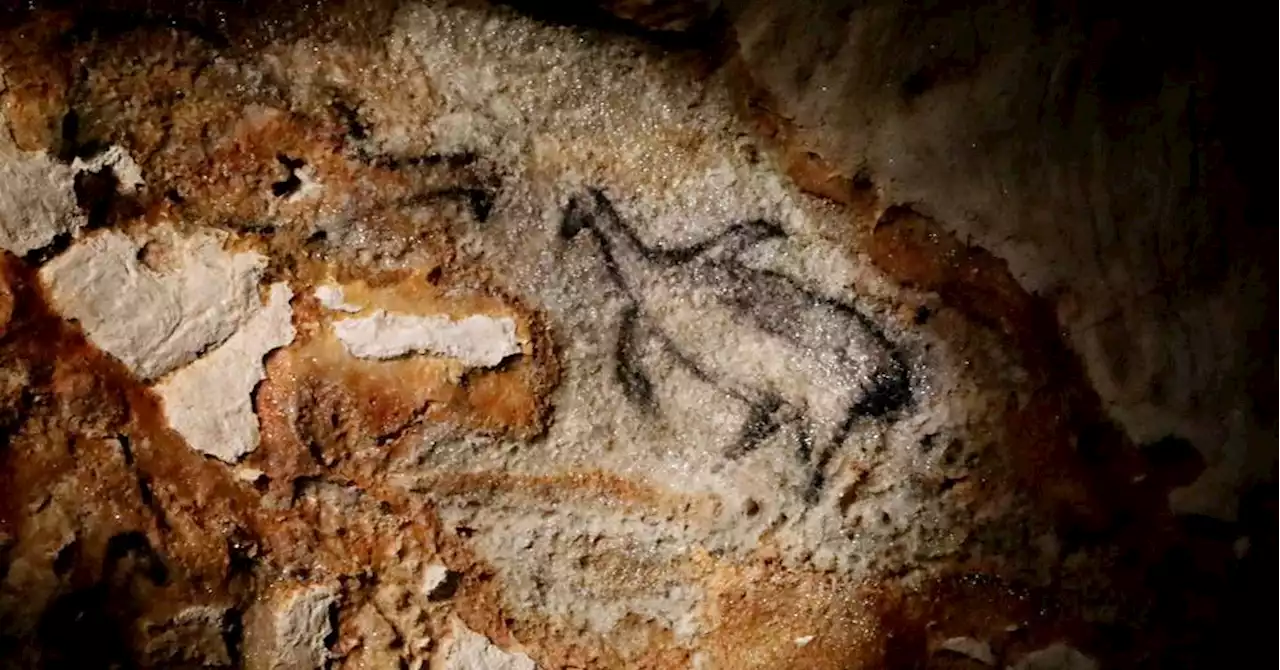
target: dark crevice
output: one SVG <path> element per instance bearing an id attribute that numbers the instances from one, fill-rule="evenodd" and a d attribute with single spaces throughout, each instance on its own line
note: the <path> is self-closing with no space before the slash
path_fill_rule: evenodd
<path id="1" fill-rule="evenodd" d="M 222 624 L 222 636 L 227 652 L 232 667 L 241 667 L 244 630 L 243 623 L 243 616 L 240 610 L 231 607 L 228 611 Z"/>
<path id="2" fill-rule="evenodd" d="M 313 246 L 320 246 L 325 244 L 328 239 L 328 232 L 322 229 L 313 232 L 305 239 L 305 244 Z"/>
<path id="3" fill-rule="evenodd" d="M 427 415 L 432 407 L 432 403 L 428 402 L 415 410 L 402 424 L 384 433 L 378 435 L 375 439 L 375 443 L 380 447 L 382 447 L 394 444 L 410 431 L 422 425 Z"/>
<path id="4" fill-rule="evenodd" d="M 79 134 L 80 122 L 79 114 L 73 109 L 69 109 L 63 116 L 60 125 L 59 144 L 56 158 L 64 163 L 70 163 L 77 156 L 77 138 Z"/>
<path id="5" fill-rule="evenodd" d="M 38 249 L 34 249 L 23 255 L 23 261 L 29 265 L 35 267 L 43 264 L 67 250 L 73 242 L 73 238 L 70 232 L 64 232 L 56 234 L 52 241 L 47 245 Z"/>
<path id="6" fill-rule="evenodd" d="M 341 630 L 340 609 L 335 603 L 331 603 L 326 614 L 329 626 L 328 633 L 323 640 L 324 648 L 331 649 L 338 640 Z"/>
<path id="7" fill-rule="evenodd" d="M 32 409 L 36 401 L 35 383 L 33 379 L 18 395 L 16 401 L 5 407 L 0 408 L 0 455 L 10 446 L 14 436 L 20 432 L 21 427 L 31 416 Z"/>
<path id="8" fill-rule="evenodd" d="M 170 528 L 164 508 L 156 499 L 151 484 L 151 478 L 140 471 L 137 471 L 137 482 L 140 498 L 143 503 L 152 513 L 158 529 L 162 531 L 168 531 Z"/>
<path id="9" fill-rule="evenodd" d="M 138 531 L 130 531 L 113 536 L 108 542 L 104 558 L 104 576 L 128 576 L 121 574 L 121 568 L 127 568 L 128 572 L 140 574 L 159 587 L 168 583 L 169 573 L 167 566 L 151 545 L 146 535 Z"/>
<path id="10" fill-rule="evenodd" d="M 317 465 L 328 467 L 329 461 L 325 456 L 323 446 L 315 439 L 307 439 L 307 445 L 308 452 Z M 295 480 L 295 499 L 296 501 L 297 484 L 297 480 Z"/>
<path id="11" fill-rule="evenodd" d="M 258 541 L 247 531 L 242 528 L 236 528 L 229 536 L 226 542 L 229 561 L 228 570 L 228 577 L 233 578 L 244 575 L 248 575 L 252 573 L 259 559 L 260 549 Z"/>
<path id="12" fill-rule="evenodd" d="M 321 481 L 320 478 L 312 476 L 299 476 L 291 481 L 292 488 L 290 504 L 294 507 L 301 501 L 308 491 Z"/>
<path id="13" fill-rule="evenodd" d="M 292 158 L 284 154 L 277 154 L 276 158 L 280 163 L 288 172 L 288 176 L 284 180 L 271 184 L 272 193 L 277 197 L 285 197 L 295 193 L 302 187 L 302 182 L 300 178 L 297 174 L 297 170 L 305 166 L 305 161 Z"/>
<path id="14" fill-rule="evenodd" d="M 900 87 L 900 94 L 903 99 L 909 102 L 917 98 L 934 86 L 935 80 L 933 72 L 928 68 L 922 68 L 915 71 L 904 79 Z"/>
<path id="15" fill-rule="evenodd" d="M 1171 435 L 1141 446 L 1140 451 L 1151 474 L 1166 488 L 1172 488 L 1189 484 L 1197 478 L 1205 468 L 1205 460 L 1199 450 L 1186 439 Z"/>
<path id="16" fill-rule="evenodd" d="M 86 229 L 100 228 L 109 224 L 113 206 L 119 185 L 119 180 L 109 166 L 95 172 L 80 172 L 74 176 L 73 188 L 78 207 L 86 214 Z"/>
<path id="17" fill-rule="evenodd" d="M 129 646 L 119 616 L 114 610 L 111 596 L 104 583 L 90 588 L 77 590 L 58 597 L 45 611 L 40 620 L 37 633 L 42 647 L 41 666 L 50 670 L 83 670 L 134 667 L 130 660 Z"/>
<path id="18" fill-rule="evenodd" d="M 296 174 L 290 174 L 285 180 L 273 183 L 271 187 L 273 195 L 280 197 L 285 197 L 297 192 L 301 185 L 301 181 Z"/>
<path id="19" fill-rule="evenodd" d="M 52 569 L 55 575 L 60 577 L 64 576 L 78 563 L 81 552 L 81 543 L 78 537 L 74 539 L 57 551 L 52 564 Z"/>
<path id="20" fill-rule="evenodd" d="M 115 437 L 119 445 L 126 465 L 132 467 L 134 464 L 134 456 L 130 439 L 127 435 L 119 434 Z"/>
<path id="21" fill-rule="evenodd" d="M 451 598 L 456 594 L 460 587 L 462 582 L 462 574 L 451 570 L 446 570 L 446 573 L 441 583 L 431 590 L 427 597 L 429 601 L 435 602 L 447 600 Z"/>
<path id="22" fill-rule="evenodd" d="M 0 584 L 7 578 L 11 562 L 11 556 L 13 547 L 15 543 L 13 540 L 7 537 L 0 537 Z"/>

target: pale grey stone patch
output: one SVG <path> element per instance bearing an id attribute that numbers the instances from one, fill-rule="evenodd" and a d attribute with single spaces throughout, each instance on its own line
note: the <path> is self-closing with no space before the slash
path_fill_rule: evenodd
<path id="1" fill-rule="evenodd" d="M 258 305 L 257 287 L 267 260 L 257 253 L 231 253 L 222 249 L 223 237 L 207 232 L 184 238 L 169 230 L 155 231 L 156 238 L 145 244 L 110 229 L 81 240 L 41 269 L 40 280 L 48 291 L 53 306 L 63 317 L 78 321 L 90 341 L 125 364 L 139 378 L 151 381 L 196 359 L 201 352 L 226 340 L 252 316 Z M 148 248 L 159 248 L 164 260 L 162 267 L 150 267 L 141 257 Z"/>
<path id="2" fill-rule="evenodd" d="M 292 293 L 285 283 L 272 284 L 268 303 L 238 331 L 215 350 L 163 380 L 155 387 L 164 402 L 165 412 L 170 424 L 194 449 L 228 462 L 234 462 L 257 447 L 259 436 L 258 420 L 252 405 L 252 391 L 265 375 L 262 358 L 276 348 L 289 344 L 295 336 L 290 305 Z"/>
<path id="3" fill-rule="evenodd" d="M 74 232 L 84 225 L 85 219 L 78 210 L 74 193 L 74 169 L 58 161 L 46 152 L 21 152 L 0 160 L 0 247 L 16 255 L 23 255 L 49 245 L 60 235 Z"/>
<path id="4" fill-rule="evenodd" d="M 505 651 L 494 644 L 489 639 L 470 630 L 455 618 L 452 622 L 452 631 L 442 647 L 440 654 L 443 670 L 534 670 L 538 667 L 530 657 L 522 653 L 513 653 Z"/>
<path id="5" fill-rule="evenodd" d="M 467 365 L 477 367 L 493 367 L 509 356 L 521 353 L 521 348 L 516 333 L 516 324 L 512 318 L 472 315 L 456 321 L 444 316 L 424 316 L 387 313 L 383 310 L 377 310 L 368 317 L 344 319 L 334 323 L 334 331 L 349 353 L 359 358 L 386 359 L 413 353 L 426 353 L 456 359 Z"/>

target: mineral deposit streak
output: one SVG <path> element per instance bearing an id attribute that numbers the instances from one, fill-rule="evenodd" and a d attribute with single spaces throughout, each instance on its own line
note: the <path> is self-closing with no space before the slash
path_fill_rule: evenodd
<path id="1" fill-rule="evenodd" d="M 910 382 L 903 356 L 872 320 L 855 308 L 817 295 L 779 273 L 748 267 L 740 256 L 755 244 L 787 235 L 778 225 L 760 220 L 738 223 L 711 239 L 682 249 L 646 245 L 622 219 L 602 189 L 592 189 L 571 199 L 563 211 L 560 234 L 568 240 L 585 230 L 593 236 L 611 280 L 626 297 L 615 359 L 615 375 L 627 398 L 648 413 L 658 412 L 652 376 L 637 356 L 640 338 L 651 337 L 692 374 L 747 405 L 749 412 L 726 456 L 740 458 L 787 424 L 796 432 L 799 458 L 810 471 L 803 495 L 815 503 L 823 487 L 827 465 L 858 419 L 891 417 L 911 402 Z"/>

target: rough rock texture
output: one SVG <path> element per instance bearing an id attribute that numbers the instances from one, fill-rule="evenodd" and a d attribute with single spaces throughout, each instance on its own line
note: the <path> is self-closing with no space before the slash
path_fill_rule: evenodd
<path id="1" fill-rule="evenodd" d="M 246 665 L 251 668 L 296 669 L 324 667 L 329 654 L 327 638 L 332 634 L 331 613 L 336 604 L 335 588 L 324 586 L 286 586 L 260 602 L 250 614 L 246 640 Z"/>
<path id="2" fill-rule="evenodd" d="M 1245 94 L 1232 69 L 1244 64 L 1235 29 L 1190 11 L 1164 12 L 1147 2 L 1116 8 L 1094 3 L 1012 7 L 999 3 L 930 3 L 926 6 L 834 0 L 803 4 L 744 0 L 728 3 L 742 63 L 768 113 L 784 119 L 792 156 L 814 156 L 826 167 L 824 193 L 846 201 L 869 195 L 855 192 L 855 182 L 872 189 L 880 206 L 908 204 L 932 224 L 995 254 L 1022 288 L 1045 299 L 1108 413 L 1137 444 L 1153 444 L 1168 438 L 1190 441 L 1202 454 L 1207 466 L 1200 478 L 1172 494 L 1179 511 L 1236 520 L 1236 499 L 1252 487 L 1273 480 L 1277 461 L 1274 403 L 1274 353 L 1265 366 L 1255 356 L 1269 345 L 1276 315 L 1256 306 L 1275 302 L 1275 270 L 1267 260 L 1277 236 L 1249 195 L 1244 153 L 1254 151 L 1238 128 L 1252 112 L 1233 97 Z"/>
<path id="3" fill-rule="evenodd" d="M 5 667 L 492 668 L 751 668 L 1170 667 L 1247 659 L 1267 622 L 1247 619 L 1275 562 L 1274 462 L 1261 447 L 1275 418 L 1242 394 L 1275 395 L 1245 355 L 1267 317 L 1254 303 L 1274 285 L 1257 263 L 1198 266 L 1196 203 L 1218 202 L 1226 159 L 1195 163 L 1206 180 L 1195 194 L 1176 189 L 1186 146 L 1215 143 L 1220 120 L 1195 130 L 1156 114 L 1190 99 L 1173 85 L 1148 117 L 1120 128 L 1107 91 L 1067 56 L 1109 24 L 1095 17 L 994 6 L 791 5 L 683 2 L 572 3 L 568 9 L 421 1 L 240 5 L 118 1 L 98 7 L 14 10 L 0 25 L 0 227 L 13 241 L 0 263 L 0 658 Z M 1115 365 L 1090 350 L 1090 320 L 1114 314 L 1149 366 L 1115 389 Z M 1185 286 L 1168 284 L 1165 263 L 1206 270 Z M 1222 357 L 1200 345 L 1224 337 L 1245 343 Z M 1057 94 L 1020 86 L 1048 73 Z M 1188 300 L 1168 313 L 1147 299 Z"/>
<path id="4" fill-rule="evenodd" d="M 3 214 L 0 225 L 0 247 L 11 253 L 21 255 L 50 244 L 57 236 L 78 229 L 83 222 L 72 189 L 74 170 L 43 152 L 33 152 L 25 155 L 4 154 L 4 160 L 0 167 L 0 210 Z"/>
<path id="5" fill-rule="evenodd" d="M 262 360 L 268 353 L 291 342 L 295 335 L 289 304 L 292 294 L 286 283 L 280 282 L 270 286 L 267 302 L 252 314 L 241 328 L 209 353 L 169 376 L 154 387 L 161 400 L 169 423 L 192 448 L 228 462 L 234 462 L 257 447 L 259 434 L 257 417 L 253 410 L 251 394 L 264 376 Z"/>
<path id="6" fill-rule="evenodd" d="M 488 639 L 469 630 L 462 624 L 455 620 L 450 635 L 444 642 L 445 651 L 441 655 L 442 661 L 439 667 L 443 670 L 535 670 L 536 664 L 525 654 L 506 652 L 492 644 Z"/>
<path id="7" fill-rule="evenodd" d="M 116 231 L 104 231 L 80 242 L 41 268 L 40 276 L 54 308 L 81 325 L 90 341 L 125 364 L 136 376 L 150 381 L 192 362 L 201 351 L 219 345 L 250 319 L 256 307 L 258 285 L 267 260 L 256 253 L 231 254 L 221 250 L 221 240 L 211 234 L 175 239 L 176 235 L 163 230 L 155 241 L 137 242 Z"/>

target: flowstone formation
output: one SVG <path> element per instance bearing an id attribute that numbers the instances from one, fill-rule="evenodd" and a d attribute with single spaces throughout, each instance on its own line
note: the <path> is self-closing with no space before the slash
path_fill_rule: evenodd
<path id="1" fill-rule="evenodd" d="M 1209 541 L 1185 536 L 1168 508 L 1168 491 L 1191 482 L 1181 464 L 1148 459 L 1109 420 L 1058 331 L 1003 264 L 863 178 L 841 196 L 822 187 L 835 173 L 813 152 L 796 161 L 781 119 L 762 109 L 729 27 L 741 8 L 699 3 L 606 3 L 582 9 L 592 26 L 524 6 L 401 1 L 312 7 L 132 6 L 6 14 L 0 53 L 0 597 L 0 666 L 13 667 L 425 668 L 451 670 L 562 668 L 1044 668 L 1151 667 L 1208 649 L 1218 602 L 1207 599 L 1249 555 L 1246 529 Z"/>

